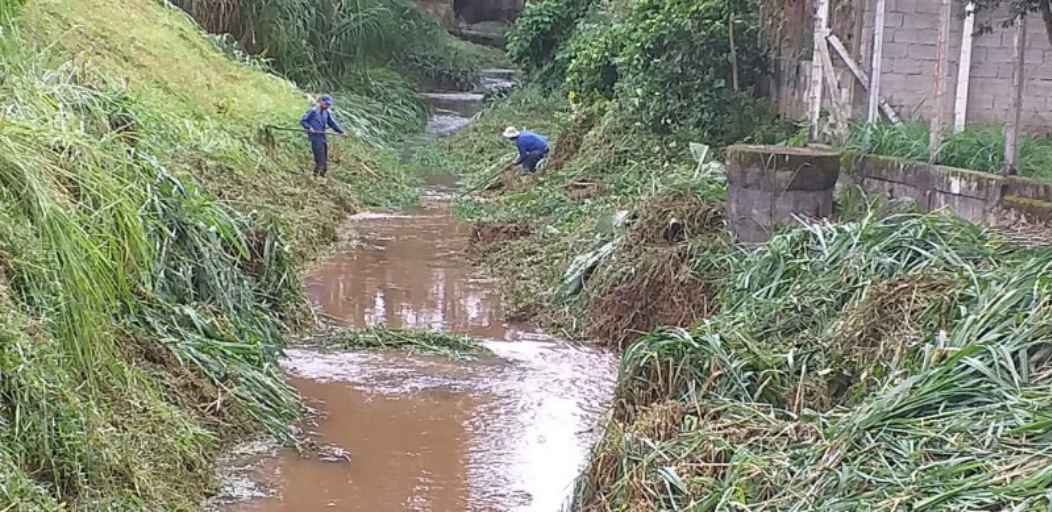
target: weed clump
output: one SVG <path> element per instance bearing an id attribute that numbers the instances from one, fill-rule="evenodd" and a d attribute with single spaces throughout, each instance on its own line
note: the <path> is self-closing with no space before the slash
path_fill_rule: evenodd
<path id="1" fill-rule="evenodd" d="M 326 348 L 389 350 L 407 351 L 416 353 L 437 354 L 460 359 L 488 352 L 479 342 L 467 337 L 433 331 L 392 329 L 381 327 L 370 327 L 365 329 L 354 329 L 336 328 L 312 338 L 309 342 Z"/>

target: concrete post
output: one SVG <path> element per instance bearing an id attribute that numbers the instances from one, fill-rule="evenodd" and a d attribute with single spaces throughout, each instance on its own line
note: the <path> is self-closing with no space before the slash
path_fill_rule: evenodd
<path id="1" fill-rule="evenodd" d="M 789 148 L 785 147 L 736 145 L 726 148 L 728 187 L 728 215 L 731 228 L 739 242 L 750 244 L 765 242 L 778 226 L 794 223 L 796 216 L 823 218 L 832 215 L 834 189 L 840 172 L 840 154 L 835 152 L 811 148 Z"/>

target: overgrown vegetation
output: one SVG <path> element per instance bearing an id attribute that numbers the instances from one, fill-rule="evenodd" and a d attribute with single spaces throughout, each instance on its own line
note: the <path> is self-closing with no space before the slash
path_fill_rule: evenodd
<path id="1" fill-rule="evenodd" d="M 749 0 L 594 2 L 586 0 L 549 0 L 528 4 L 509 37 L 509 58 L 532 73 L 533 80 L 568 96 L 576 105 L 587 107 L 598 102 L 613 102 L 611 109 L 622 113 L 626 122 L 639 125 L 648 132 L 723 145 L 749 138 L 784 138 L 789 127 L 779 123 L 759 94 L 765 68 L 765 53 L 760 44 L 757 1 Z"/>
<path id="2" fill-rule="evenodd" d="M 194 510 L 210 487 L 212 455 L 228 434 L 264 429 L 280 437 L 299 412 L 298 401 L 275 366 L 287 332 L 300 321 L 303 303 L 297 267 L 334 234 L 334 223 L 361 204 L 411 200 L 412 180 L 397 174 L 393 153 L 354 139 L 337 146 L 334 172 L 351 183 L 311 181 L 303 174 L 308 156 L 301 137 L 287 138 L 261 129 L 299 118 L 310 100 L 289 82 L 264 73 L 253 63 L 226 58 L 181 11 L 150 1 L 46 0 L 22 5 L 0 2 L 0 353 L 0 510 Z M 358 133 L 369 133 L 368 117 L 345 116 L 344 122 Z"/>
<path id="3" fill-rule="evenodd" d="M 478 196 L 458 202 L 457 214 L 485 226 L 523 226 L 530 235 L 487 246 L 477 253 L 500 273 L 514 275 L 507 293 L 516 316 L 534 319 L 570 335 L 601 334 L 616 343 L 630 340 L 661 322 L 686 325 L 705 314 L 704 298 L 659 292 L 665 286 L 696 286 L 688 255 L 711 243 L 708 236 L 721 230 L 722 219 L 688 217 L 677 222 L 698 220 L 700 225 L 686 227 L 698 239 L 667 242 L 651 238 L 679 213 L 700 203 L 703 211 L 719 210 L 723 185 L 699 177 L 700 166 L 690 152 L 690 142 L 720 145 L 738 141 L 775 142 L 786 137 L 793 128 L 777 120 L 755 95 L 763 64 L 756 34 L 757 20 L 749 2 L 592 2 L 581 0 L 548 0 L 527 5 L 509 38 L 509 58 L 529 71 L 533 85 L 492 106 L 472 126 L 451 138 L 447 146 L 451 167 L 468 170 L 468 191 L 482 191 Z M 541 176 L 521 179 L 503 168 L 513 157 L 513 148 L 497 136 L 508 123 L 552 136 L 554 147 Z M 597 285 L 567 296 L 558 292 L 566 270 L 582 254 L 585 270 Z M 655 309 L 619 321 L 600 321 L 606 308 L 631 309 L 646 297 Z M 621 211 L 631 212 L 628 242 L 608 224 Z M 731 59 L 730 20 L 736 28 L 735 59 Z M 593 325 L 607 325 L 608 332 L 593 331 Z M 660 205 L 658 213 L 648 213 L 648 207 Z M 614 242 L 628 251 L 611 250 Z"/>
<path id="4" fill-rule="evenodd" d="M 777 236 L 758 252 L 734 258 L 728 282 L 720 296 L 720 312 L 691 330 L 665 330 L 649 335 L 625 353 L 615 418 L 579 491 L 578 506 L 587 510 L 806 509 L 997 509 L 1038 510 L 1047 506 L 1050 431 L 1043 411 L 1049 398 L 1048 309 L 1052 295 L 1047 278 L 1052 251 L 1013 252 L 977 227 L 939 215 L 897 215 L 882 217 L 872 214 L 857 222 L 836 226 L 812 226 Z"/>
<path id="5" fill-rule="evenodd" d="M 869 127 L 869 147 L 865 145 L 867 127 L 860 124 L 852 128 L 845 146 L 851 151 L 923 161 L 929 161 L 929 134 L 927 125 L 919 122 L 906 122 L 899 125 L 879 123 Z M 992 173 L 1001 173 L 1004 168 L 1004 132 L 995 126 L 970 128 L 948 136 L 942 143 L 936 163 L 954 167 Z M 1018 171 L 1020 175 L 1042 179 L 1052 179 L 1052 141 L 1046 137 L 1022 135 L 1019 142 Z"/>
<path id="6" fill-rule="evenodd" d="M 194 16 L 212 34 L 229 34 L 248 53 L 264 59 L 279 72 L 305 87 L 355 95 L 350 101 L 379 100 L 381 104 L 389 104 L 395 98 L 399 109 L 420 109 L 412 97 L 391 94 L 377 95 L 392 83 L 392 76 L 377 76 L 377 67 L 398 70 L 414 81 L 435 83 L 450 87 L 469 88 L 477 82 L 479 67 L 495 64 L 502 60 L 499 52 L 454 39 L 439 23 L 408 0 L 360 0 L 352 2 L 341 0 L 238 0 L 218 3 L 207 0 L 176 0 L 176 4 Z M 380 119 L 398 115 L 419 118 L 414 112 L 388 111 L 381 114 Z M 367 93 L 360 92 L 363 87 L 373 89 Z"/>
<path id="7" fill-rule="evenodd" d="M 686 254 L 727 246 L 709 237 L 722 231 L 722 216 L 718 213 L 724 191 L 721 176 L 711 174 L 696 161 L 687 145 L 641 130 L 599 106 L 573 115 L 559 112 L 560 105 L 547 99 L 542 89 L 530 87 L 491 107 L 471 126 L 447 140 L 448 165 L 474 171 L 467 176 L 467 189 L 479 191 L 458 201 L 455 213 L 478 224 L 475 254 L 502 275 L 516 276 L 506 281 L 509 305 L 515 317 L 533 319 L 573 337 L 589 333 L 599 322 L 598 303 L 608 300 L 607 290 L 627 290 L 630 283 L 637 283 L 656 309 L 662 308 L 665 301 L 683 301 L 681 296 L 660 291 L 664 283 L 694 284 Z M 540 176 L 522 177 L 506 168 L 515 154 L 498 133 L 513 120 L 542 133 L 559 133 L 552 152 Z M 595 260 L 587 268 L 595 285 L 572 293 L 561 292 L 564 275 L 576 257 L 595 253 Z M 611 331 L 619 330 L 612 342 L 630 339 L 655 326 L 661 315 L 641 314 L 628 323 L 604 322 Z M 701 310 L 676 315 L 668 321 L 687 323 L 701 314 Z M 673 219 L 686 234 L 665 237 L 664 232 Z M 621 295 L 621 311 L 638 307 L 627 295 Z M 690 300 L 701 309 L 703 300 Z"/>
<path id="8" fill-rule="evenodd" d="M 748 33 L 748 15 L 732 2 L 677 3 L 548 1 L 530 6 L 512 37 L 514 58 L 531 70 L 534 84 L 486 110 L 477 123 L 449 141 L 450 165 L 468 169 L 469 196 L 458 202 L 458 214 L 476 223 L 478 257 L 512 279 L 507 295 L 514 311 L 570 336 L 595 336 L 624 348 L 622 373 L 610 422 L 576 493 L 575 510 L 1042 510 L 1048 507 L 1052 433 L 1045 410 L 1050 399 L 1050 250 L 1017 250 L 979 227 L 938 214 L 920 214 L 848 201 L 837 223 L 810 224 L 784 230 L 759 249 L 745 251 L 730 245 L 722 216 L 725 189 L 720 166 L 702 159 L 706 149 L 691 142 L 719 145 L 742 140 L 773 142 L 792 138 L 792 129 L 757 113 L 734 118 L 758 77 L 740 68 L 738 96 L 727 58 L 730 32 Z M 497 135 L 507 123 L 554 135 L 554 147 L 540 175 L 523 178 L 504 169 L 512 148 Z M 982 128 L 953 136 L 942 150 L 941 164 L 999 172 L 1000 133 Z M 910 124 L 875 128 L 875 153 L 927 159 L 927 129 Z M 1043 140 L 1024 142 L 1022 173 L 1036 176 L 1045 166 Z M 710 96 L 691 87 L 722 78 L 730 85 Z"/>

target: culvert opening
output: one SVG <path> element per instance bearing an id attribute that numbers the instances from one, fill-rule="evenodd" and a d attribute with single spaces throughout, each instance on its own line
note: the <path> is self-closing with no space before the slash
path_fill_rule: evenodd
<path id="1" fill-rule="evenodd" d="M 523 7 L 523 0 L 454 0 L 453 4 L 455 17 L 464 23 L 469 24 L 475 24 L 483 22 L 513 22 Z"/>

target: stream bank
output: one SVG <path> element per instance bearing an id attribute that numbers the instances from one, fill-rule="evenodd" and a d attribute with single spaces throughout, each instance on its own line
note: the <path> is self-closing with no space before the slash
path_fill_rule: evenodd
<path id="1" fill-rule="evenodd" d="M 565 503 L 599 433 L 596 429 L 612 395 L 617 364 L 613 353 L 552 338 L 530 325 L 507 323 L 497 280 L 481 271 L 466 256 L 472 231 L 452 217 L 448 205 L 456 190 L 455 177 L 433 176 L 428 181 L 420 208 L 396 212 L 363 212 L 349 218 L 341 230 L 341 245 L 306 277 L 307 293 L 322 315 L 338 326 L 360 329 L 381 325 L 393 329 L 420 329 L 462 334 L 478 340 L 489 353 L 466 360 L 391 351 L 341 351 L 302 347 L 288 350 L 282 362 L 292 384 L 317 414 L 303 429 L 322 455 L 307 455 L 258 443 L 242 446 L 228 457 L 224 467 L 225 490 L 213 508 L 228 511 L 396 510 L 473 511 L 556 511 Z M 482 94 L 442 92 L 425 95 L 437 110 L 427 130 L 430 137 L 443 136 L 465 125 L 481 106 Z"/>

